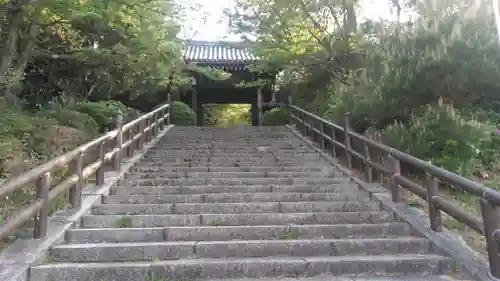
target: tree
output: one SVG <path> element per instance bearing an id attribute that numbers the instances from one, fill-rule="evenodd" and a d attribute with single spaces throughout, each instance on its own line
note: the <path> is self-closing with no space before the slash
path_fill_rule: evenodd
<path id="1" fill-rule="evenodd" d="M 0 94 L 17 103 L 23 98 L 37 97 L 38 102 L 41 96 L 50 99 L 56 96 L 69 96 L 83 98 L 93 95 L 109 98 L 121 94 L 144 94 L 156 87 L 166 85 L 169 77 L 180 64 L 180 45 L 176 38 L 179 28 L 176 22 L 178 14 L 175 10 L 176 6 L 171 0 L 98 0 L 82 1 L 46 0 L 0 0 L 2 21 L 0 27 L 2 44 L 0 54 Z"/>

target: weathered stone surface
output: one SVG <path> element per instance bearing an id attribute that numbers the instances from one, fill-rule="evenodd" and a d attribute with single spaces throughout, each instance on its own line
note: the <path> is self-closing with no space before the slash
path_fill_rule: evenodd
<path id="1" fill-rule="evenodd" d="M 337 201 L 347 201 L 354 200 L 367 201 L 369 197 L 367 193 L 351 191 L 347 191 L 342 193 L 304 193 L 288 192 L 290 193 L 280 192 L 246 193 L 217 193 L 195 194 L 183 194 L 179 195 L 169 194 L 149 194 L 115 195 L 105 196 L 103 200 L 104 204 L 114 204 L 118 203 L 135 204 L 156 204 L 179 203 L 227 203 L 250 202 L 291 202 L 314 201 L 322 201 L 326 202 Z"/>
<path id="2" fill-rule="evenodd" d="M 112 192 L 113 195 L 147 195 L 152 194 L 156 195 L 169 194 L 186 194 L 219 193 L 265 193 L 269 192 L 296 193 L 332 193 L 349 192 L 351 191 L 355 192 L 359 189 L 356 185 L 350 184 L 317 185 L 253 185 L 231 186 L 218 185 L 196 186 L 149 186 L 127 187 L 113 187 Z"/>
<path id="3" fill-rule="evenodd" d="M 78 281 L 183 281 L 252 278 L 240 281 L 270 281 L 269 278 L 278 278 L 284 281 L 327 281 L 354 281 L 333 276 L 364 276 L 368 278 L 379 276 L 387 277 L 386 281 L 445 281 L 441 275 L 449 273 L 453 263 L 446 257 L 438 255 L 427 239 L 413 236 L 414 230 L 394 215 L 393 209 L 381 208 L 380 202 L 371 200 L 370 195 L 375 189 L 361 188 L 330 163 L 284 128 L 240 128 L 231 130 L 210 128 L 187 127 L 172 130 L 152 149 L 148 151 L 110 191 L 82 217 L 77 228 L 68 230 L 63 243 L 51 247 L 49 261 L 32 267 L 29 281 L 73 280 Z M 389 279 L 394 275 L 401 279 Z M 405 278 L 410 275 L 418 279 Z"/>
<path id="4" fill-rule="evenodd" d="M 163 241 L 165 237 L 165 229 L 160 227 L 156 228 L 147 228 L 93 228 L 91 229 L 87 228 L 71 229 L 66 232 L 66 243 L 102 243 L 106 242 L 113 243 L 136 242 L 156 242 Z"/>
<path id="5" fill-rule="evenodd" d="M 101 204 L 93 206 L 92 213 L 95 215 L 122 215 L 126 214 L 130 215 L 141 214 L 188 214 L 211 213 L 229 214 L 242 213 L 295 213 L 318 212 L 346 212 L 375 211 L 380 210 L 380 206 L 375 202 L 362 202 L 358 201 L 344 202 L 260 202 L 238 203 L 193 203 L 159 204 Z"/>
<path id="6" fill-rule="evenodd" d="M 109 243 L 66 245 L 61 245 L 53 247 L 50 252 L 53 262 L 107 262 L 130 261 L 171 260 L 193 258 L 229 258 L 283 256 L 297 256 L 301 257 L 310 256 L 377 255 L 392 254 L 426 254 L 431 250 L 428 240 L 410 237 L 400 237 L 402 238 L 346 239 L 311 239 L 289 240 L 250 240 L 232 241 L 174 242 L 170 241 L 162 242 Z"/>
<path id="7" fill-rule="evenodd" d="M 173 261 L 135 262 L 107 263 L 58 263 L 38 266 L 31 269 L 32 281 L 73 280 L 97 280 L 120 281 L 124 280 L 149 281 L 152 274 L 157 276 L 168 277 L 172 280 L 178 280 L 182 278 L 196 279 L 219 278 L 236 278 L 283 277 L 293 277 L 314 276 L 322 274 L 343 275 L 363 274 L 368 272 L 375 275 L 406 274 L 417 273 L 422 275 L 437 274 L 444 272 L 450 272 L 450 261 L 443 257 L 428 255 L 398 255 L 382 256 L 311 257 L 285 257 L 225 259 L 185 259 Z"/>
<path id="8" fill-rule="evenodd" d="M 324 185 L 327 184 L 336 184 L 345 182 L 346 178 L 328 178 L 324 177 L 318 178 L 313 178 L 309 177 L 305 178 L 300 177 L 296 178 L 227 178 L 221 177 L 215 178 L 190 178 L 186 179 L 176 178 L 165 178 L 143 179 L 123 179 L 118 182 L 118 186 L 182 186 L 211 185 L 263 185 L 267 184 L 280 185 L 292 185 L 297 184 L 302 185 L 309 184 L 313 185 L 320 184 Z"/>

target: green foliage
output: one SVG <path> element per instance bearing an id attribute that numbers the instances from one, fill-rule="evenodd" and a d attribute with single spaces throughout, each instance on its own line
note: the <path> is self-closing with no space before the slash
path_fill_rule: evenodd
<path id="1" fill-rule="evenodd" d="M 10 155 L 11 151 L 7 143 L 11 143 L 18 148 L 22 147 L 22 151 L 18 151 L 14 150 L 13 153 L 25 153 L 37 159 L 43 159 L 50 150 L 46 148 L 50 141 L 51 136 L 50 133 L 57 124 L 55 120 L 34 115 L 28 115 L 16 108 L 4 107 L 0 109 L 2 118 L 0 120 L 0 140 L 7 142 L 3 144 L 4 151 L 1 152 L 0 159 L 6 160 L 13 155 Z"/>
<path id="2" fill-rule="evenodd" d="M 179 101 L 175 101 L 170 105 L 172 106 L 171 111 L 171 123 L 178 126 L 192 126 L 196 125 L 196 115 L 194 111 L 186 104 Z"/>
<path id="3" fill-rule="evenodd" d="M 231 73 L 226 72 L 222 70 L 211 67 L 196 67 L 195 71 L 196 71 L 202 74 L 212 80 L 219 81 L 221 81 L 229 79 L 232 75 Z"/>
<path id="4" fill-rule="evenodd" d="M 40 110 L 39 112 L 31 113 L 10 105 L 0 99 L 0 142 L 0 177 L 19 173 L 26 170 L 43 161 L 72 149 L 96 136 L 99 130 L 110 124 L 108 120 L 112 120 L 119 113 L 123 113 L 127 116 L 134 117 L 135 111 L 117 102 L 93 102 L 78 103 L 69 107 L 56 107 Z"/>
<path id="5" fill-rule="evenodd" d="M 267 126 L 280 126 L 284 125 L 289 124 L 289 110 L 284 108 L 275 108 L 273 109 L 268 111 L 263 114 L 262 121 L 262 125 Z"/>
<path id="6" fill-rule="evenodd" d="M 250 110 L 251 106 L 247 104 L 213 104 L 209 105 L 206 105 L 204 109 L 205 111 L 205 124 L 218 127 L 227 127 L 237 125 L 249 125 L 251 122 L 251 117 Z"/>
<path id="7" fill-rule="evenodd" d="M 86 132 L 60 126 L 56 119 L 36 114 L 29 114 L 17 108 L 13 107 L 0 106 L 0 113 L 2 117 L 0 121 L 0 177 L 4 177 L 14 174 L 18 174 L 35 165 L 44 161 L 53 156 L 65 151 L 65 149 L 72 148 L 83 141 L 87 140 L 91 137 L 93 132 Z"/>
<path id="8" fill-rule="evenodd" d="M 68 109 L 57 108 L 57 109 L 46 110 L 42 110 L 39 115 L 48 117 L 53 119 L 57 121 L 61 125 L 70 127 L 82 130 L 89 133 L 90 135 L 94 136 L 98 134 L 100 128 L 99 125 L 89 114 L 77 111 L 70 108 Z"/>
<path id="9" fill-rule="evenodd" d="M 242 35 L 252 35 L 258 38 L 254 52 L 268 60 L 254 68 L 284 70 L 277 79 L 282 91 L 291 93 L 294 104 L 340 124 L 346 112 L 351 112 L 351 127 L 360 133 L 371 132 L 381 133 L 385 142 L 397 148 L 457 173 L 471 177 L 478 171 L 497 172 L 499 140 L 494 124 L 500 124 L 500 105 L 498 77 L 500 77 L 500 53 L 492 10 L 488 1 L 472 4 L 453 0 L 436 1 L 431 5 L 425 1 L 403 1 L 419 15 L 408 22 L 369 20 L 357 25 L 357 29 L 352 28 L 356 18 L 347 16 L 352 9 L 346 1 L 317 1 L 309 2 L 301 0 L 286 1 L 238 0 L 232 15 L 234 19 L 233 28 Z M 347 17 L 337 21 L 339 14 Z M 439 104 L 440 99 L 450 106 Z"/>
<path id="10" fill-rule="evenodd" d="M 45 1 L 9 2 L 5 7 L 0 25 L 2 32 L 1 42 L 7 42 L 16 48 L 3 48 L 0 57 L 0 79 L 1 95 L 10 98 L 14 96 L 30 106 L 44 105 L 57 96 L 66 94 L 85 98 L 91 96 L 95 100 L 109 99 L 122 95 L 134 96 L 148 93 L 153 88 L 165 86 L 173 73 L 175 81 L 183 80 L 179 70 L 185 66 L 181 61 L 181 44 L 176 37 L 179 30 L 177 23 L 183 7 L 173 0 L 151 0 L 146 3 L 140 0 L 80 1 L 56 1 Z M 16 19 L 23 19 L 19 23 Z"/>
<path id="11" fill-rule="evenodd" d="M 398 123 L 388 126 L 382 131 L 382 136 L 385 142 L 393 147 L 448 170 L 466 176 L 473 176 L 475 172 L 483 171 L 495 164 L 499 153 L 495 151 L 500 141 L 500 137 L 496 133 L 496 129 L 491 125 L 474 121 L 465 120 L 458 111 L 449 105 L 439 105 L 434 107 L 428 106 L 422 114 L 412 116 L 406 124 Z"/>
<path id="12" fill-rule="evenodd" d="M 106 130 L 104 129 L 111 129 L 115 127 L 115 120 L 118 115 L 122 115 L 124 122 L 134 118 L 138 115 L 137 112 L 129 108 L 120 102 L 114 101 L 105 101 L 101 102 L 90 102 L 78 103 L 73 106 L 74 110 L 86 114 L 92 118 L 98 125 L 100 133 Z"/>

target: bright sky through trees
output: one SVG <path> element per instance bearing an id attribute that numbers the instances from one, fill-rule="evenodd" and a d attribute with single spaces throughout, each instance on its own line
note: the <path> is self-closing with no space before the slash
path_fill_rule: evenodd
<path id="1" fill-rule="evenodd" d="M 182 37 L 191 39 L 212 41 L 215 40 L 239 40 L 239 37 L 234 35 L 229 35 L 227 19 L 222 12 L 226 8 L 231 8 L 233 4 L 233 0 L 183 0 L 182 2 L 190 5 L 201 4 L 201 11 L 195 12 L 191 12 L 189 17 L 183 24 Z M 360 6 L 361 7 L 360 14 L 363 18 L 377 19 L 381 18 L 386 19 L 392 18 L 388 0 L 362 0 Z M 205 23 L 199 14 L 206 13 L 207 17 Z M 405 16 L 403 12 L 403 18 Z"/>

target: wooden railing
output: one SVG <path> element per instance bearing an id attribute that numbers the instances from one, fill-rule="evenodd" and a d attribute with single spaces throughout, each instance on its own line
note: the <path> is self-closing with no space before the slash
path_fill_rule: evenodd
<path id="1" fill-rule="evenodd" d="M 46 237 L 50 204 L 59 196 L 69 190 L 69 202 L 72 208 L 78 209 L 81 205 L 82 190 L 87 180 L 91 175 L 95 174 L 96 186 L 104 185 L 105 164 L 111 162 L 115 170 L 119 170 L 124 152 L 128 158 L 132 156 L 135 149 L 141 149 L 145 142 L 149 142 L 164 126 L 170 124 L 170 97 L 169 102 L 142 116 L 124 125 L 121 116 L 117 116 L 115 129 L 79 147 L 4 183 L 0 187 L 0 198 L 4 198 L 17 190 L 35 183 L 36 189 L 36 197 L 34 203 L 29 205 L 21 212 L 6 221 L 0 228 L 0 240 L 3 240 L 34 218 L 34 239 Z M 53 173 L 69 165 L 74 165 L 74 173 L 61 182 L 55 185 L 51 184 Z M 86 165 L 84 159 L 90 157 L 95 159 L 90 159 L 90 164 Z M 107 152 L 109 144 L 114 144 Z"/>
<path id="2" fill-rule="evenodd" d="M 500 215 L 499 211 L 500 201 L 500 193 L 494 190 L 460 176 L 378 142 L 357 133 L 349 129 L 349 114 L 345 114 L 345 121 L 342 127 L 293 105 L 289 101 L 290 117 L 290 122 L 297 125 L 298 129 L 306 136 L 310 136 L 321 145 L 322 150 L 328 147 L 334 158 L 338 149 L 345 155 L 338 155 L 345 159 L 346 167 L 353 169 L 353 158 L 362 164 L 362 172 L 367 182 L 373 182 L 374 171 L 389 177 L 390 181 L 389 188 L 392 194 L 392 201 L 399 202 L 404 200 L 402 193 L 403 189 L 407 190 L 426 201 L 428 205 L 430 224 L 433 231 L 439 232 L 443 231 L 441 212 L 445 213 L 482 235 L 486 238 L 486 247 L 489 258 L 491 274 L 496 278 L 500 278 Z M 462 209 L 458 204 L 446 199 L 439 190 L 440 183 L 446 183 L 477 197 L 480 201 L 482 218 L 477 217 Z M 421 185 L 407 176 L 403 176 L 400 168 L 402 164 L 425 173 L 426 177 L 425 184 Z M 371 157 L 373 150 L 385 157 L 387 165 L 375 162 Z M 352 149 L 352 141 L 363 144 L 362 153 Z"/>

